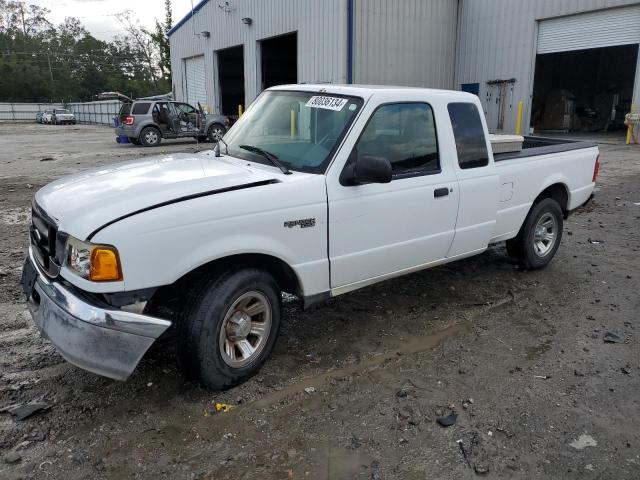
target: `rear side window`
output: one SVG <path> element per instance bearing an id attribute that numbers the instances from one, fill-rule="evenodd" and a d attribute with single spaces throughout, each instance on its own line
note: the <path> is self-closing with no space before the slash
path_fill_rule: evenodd
<path id="1" fill-rule="evenodd" d="M 136 115 L 141 115 L 146 114 L 149 110 L 151 103 L 145 102 L 134 103 L 131 114 Z"/>
<path id="2" fill-rule="evenodd" d="M 438 173 L 440 169 L 434 117 L 431 107 L 425 103 L 401 103 L 380 106 L 371 117 L 356 146 L 358 156 L 366 155 L 381 156 L 389 160 L 392 166 L 393 175 Z"/>
<path id="3" fill-rule="evenodd" d="M 459 165 L 461 169 L 465 169 L 481 167 L 488 165 L 488 152 L 487 152 L 485 135 L 478 110 L 474 104 L 470 103 L 449 103 L 448 109 L 453 129 Z"/>

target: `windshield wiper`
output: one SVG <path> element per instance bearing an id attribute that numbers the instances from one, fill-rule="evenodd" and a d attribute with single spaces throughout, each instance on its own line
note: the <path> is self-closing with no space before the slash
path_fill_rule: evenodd
<path id="1" fill-rule="evenodd" d="M 277 156 L 261 148 L 255 146 L 249 145 L 240 145 L 239 148 L 243 149 L 256 154 L 260 155 L 269 161 L 275 166 L 281 170 L 283 174 L 289 175 L 293 173 L 288 169 L 279 161 Z"/>

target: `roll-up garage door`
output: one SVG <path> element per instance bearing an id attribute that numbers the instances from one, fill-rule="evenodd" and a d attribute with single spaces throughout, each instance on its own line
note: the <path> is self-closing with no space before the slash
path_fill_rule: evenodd
<path id="1" fill-rule="evenodd" d="M 563 17 L 540 21 L 538 36 L 537 54 L 543 54 L 640 43 L 640 5 L 630 7 L 618 8 Z"/>
<path id="2" fill-rule="evenodd" d="M 186 102 L 197 108 L 197 103 L 200 102 L 203 106 L 207 104 L 205 80 L 205 65 L 204 56 L 201 56 L 185 59 L 185 75 L 186 97 Z"/>

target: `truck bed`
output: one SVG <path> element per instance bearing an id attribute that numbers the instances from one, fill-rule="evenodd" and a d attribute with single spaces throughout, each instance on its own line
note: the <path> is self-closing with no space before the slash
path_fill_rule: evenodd
<path id="1" fill-rule="evenodd" d="M 500 162 L 506 160 L 517 159 L 569 151 L 587 148 L 595 147 L 596 143 L 589 141 L 581 141 L 533 136 L 525 136 L 522 150 L 518 152 L 498 153 L 494 155 L 494 162 Z"/>

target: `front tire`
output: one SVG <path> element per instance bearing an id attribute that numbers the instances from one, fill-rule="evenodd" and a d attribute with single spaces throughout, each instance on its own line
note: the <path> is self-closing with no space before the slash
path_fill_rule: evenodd
<path id="1" fill-rule="evenodd" d="M 563 212 L 557 201 L 551 198 L 546 198 L 533 205 L 520 231 L 516 237 L 507 241 L 507 250 L 509 255 L 517 259 L 522 267 L 531 270 L 545 268 L 554 257 L 561 242 L 563 226 Z"/>
<path id="2" fill-rule="evenodd" d="M 223 137 L 226 132 L 225 128 L 222 124 L 215 123 L 210 126 L 207 132 L 207 136 L 212 143 L 218 143 L 219 139 Z"/>
<path id="3" fill-rule="evenodd" d="M 265 271 L 253 268 L 242 268 L 211 277 L 189 293 L 185 302 L 186 306 L 181 318 L 178 348 L 179 361 L 186 375 L 199 381 L 207 387 L 217 390 L 225 389 L 241 383 L 256 373 L 269 356 L 274 346 L 280 325 L 281 309 L 281 292 L 273 277 Z"/>
<path id="4" fill-rule="evenodd" d="M 140 144 L 146 147 L 154 147 L 160 145 L 161 141 L 161 133 L 157 128 L 153 127 L 145 127 L 141 132 L 139 138 Z"/>

